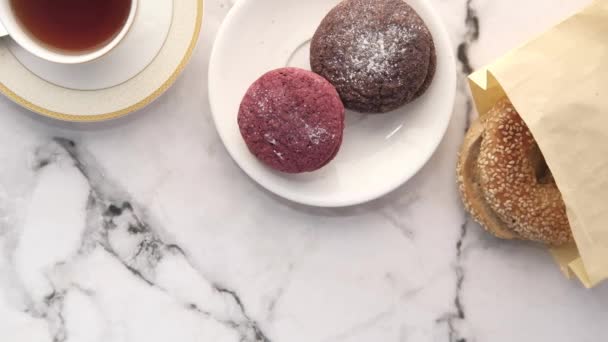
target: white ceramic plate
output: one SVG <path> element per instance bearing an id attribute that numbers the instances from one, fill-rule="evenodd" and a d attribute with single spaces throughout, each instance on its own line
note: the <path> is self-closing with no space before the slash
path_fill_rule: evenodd
<path id="1" fill-rule="evenodd" d="M 323 18 L 339 1 L 331 0 L 239 0 L 228 15 L 218 33 L 209 66 L 209 93 L 212 112 L 219 134 L 231 156 L 248 175 L 264 187 L 278 195 L 303 204 L 325 207 L 338 207 L 360 204 L 380 197 L 395 189 L 411 178 L 430 158 L 438 146 L 447 129 L 453 108 L 456 86 L 456 74 L 455 61 L 449 37 L 438 15 L 426 0 L 407 0 L 426 22 L 434 38 L 437 52 L 437 72 L 432 85 L 424 95 L 414 102 L 393 112 L 379 115 L 364 115 L 347 111 L 347 121 L 342 148 L 335 160 L 318 172 L 296 175 L 288 175 L 273 171 L 262 164 L 249 152 L 240 134 L 237 122 L 237 114 L 241 99 L 252 82 L 266 72 L 283 66 L 294 66 L 309 69 L 309 41 Z"/>
<path id="2" fill-rule="evenodd" d="M 203 0 L 141 0 L 138 14 L 130 31 L 118 47 L 107 55 L 84 65 L 65 66 L 50 64 L 27 55 L 8 38 L 0 38 L 0 93 L 27 109 L 52 118 L 69 121 L 100 121 L 119 117 L 140 109 L 153 101 L 168 89 L 184 69 L 192 54 L 199 36 L 203 13 Z"/>

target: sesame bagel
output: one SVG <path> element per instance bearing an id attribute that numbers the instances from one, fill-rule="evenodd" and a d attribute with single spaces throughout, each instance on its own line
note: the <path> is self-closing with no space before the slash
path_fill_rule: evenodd
<path id="1" fill-rule="evenodd" d="M 459 187 L 465 208 L 477 222 L 481 224 L 487 231 L 500 238 L 505 239 L 521 239 L 516 233 L 507 228 L 485 201 L 479 177 L 479 169 L 477 166 L 481 144 L 482 134 L 484 131 L 483 123 L 478 119 L 472 125 L 466 135 L 464 143 L 461 149 L 457 170 Z"/>
<path id="2" fill-rule="evenodd" d="M 529 240 L 557 246 L 573 240 L 563 200 L 558 188 L 531 133 L 509 100 L 505 98 L 499 101 L 484 118 L 475 122 L 467 134 L 461 152 L 457 169 L 459 186 L 465 207 L 484 228 L 500 238 Z"/>

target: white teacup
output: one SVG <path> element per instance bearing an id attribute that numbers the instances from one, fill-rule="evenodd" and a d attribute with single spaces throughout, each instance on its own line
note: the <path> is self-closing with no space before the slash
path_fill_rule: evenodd
<path id="1" fill-rule="evenodd" d="M 88 62 L 96 59 L 106 54 L 116 47 L 127 34 L 135 18 L 138 0 L 132 0 L 130 12 L 128 17 L 124 25 L 118 34 L 108 43 L 95 50 L 81 53 L 63 53 L 48 47 L 40 43 L 31 37 L 20 24 L 13 11 L 9 0 L 0 0 L 0 37 L 9 35 L 19 45 L 29 52 L 43 59 L 53 62 L 67 64 L 75 64 Z"/>

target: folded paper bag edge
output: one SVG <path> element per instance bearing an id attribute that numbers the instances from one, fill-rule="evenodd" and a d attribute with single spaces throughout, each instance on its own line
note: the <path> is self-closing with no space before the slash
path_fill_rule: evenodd
<path id="1" fill-rule="evenodd" d="M 486 68 L 482 68 L 468 76 L 469 89 L 470 88 L 475 106 L 480 116 L 484 115 L 495 105 L 497 101 L 506 96 L 506 95 L 502 87 L 491 74 L 487 66 Z"/>
<path id="2" fill-rule="evenodd" d="M 519 48 L 513 50 L 491 64 L 485 67 L 480 69 L 469 76 L 468 81 L 476 108 L 482 117 L 493 106 L 496 101 L 506 95 L 504 90 L 500 83 L 491 71 L 496 68 L 499 74 L 505 65 L 509 68 L 509 57 L 521 49 L 525 49 L 532 41 Z M 575 246 L 570 246 L 570 256 L 562 258 L 560 258 L 560 253 L 555 253 L 551 250 L 554 258 L 566 276 L 572 275 L 576 275 L 586 287 L 593 287 L 606 278 L 606 274 L 594 268 L 590 274 L 585 267 L 583 260 Z M 596 1 L 595 5 L 602 6 L 601 10 L 606 13 L 603 14 L 591 11 L 587 8 L 581 12 L 573 16 L 574 20 L 579 20 L 590 13 L 593 15 L 604 15 L 608 14 L 608 0 Z M 555 30 L 554 28 L 547 32 L 551 32 Z M 540 40 L 543 36 L 536 38 Z M 568 22 L 568 18 L 563 22 Z M 517 103 L 514 104 L 517 109 Z"/>
<path id="3" fill-rule="evenodd" d="M 489 69 L 491 65 L 480 69 L 468 76 L 468 81 L 476 108 L 480 116 L 485 115 L 499 99 L 506 95 L 499 82 L 490 85 L 490 74 Z M 571 245 L 550 249 L 550 252 L 564 276 L 570 279 L 572 276 L 576 276 L 584 286 L 589 287 L 593 285 L 590 281 L 575 244 Z M 581 262 L 574 263 L 577 260 L 581 260 Z"/>
<path id="4" fill-rule="evenodd" d="M 602 171 L 592 175 L 583 173 L 573 164 L 584 165 L 587 170 L 604 170 L 598 156 L 607 156 L 608 134 L 598 135 L 598 127 L 608 127 L 605 114 L 608 110 L 608 102 L 603 94 L 608 90 L 604 81 L 608 74 L 608 67 L 602 62 L 608 53 L 608 44 L 598 42 L 598 37 L 608 37 L 608 0 L 598 0 L 533 40 L 510 52 L 507 58 L 501 58 L 487 67 L 488 77 L 495 76 L 532 131 L 552 170 L 562 192 L 567 208 L 569 218 L 580 256 L 576 261 L 569 263 L 569 267 L 586 286 L 594 286 L 608 278 L 608 242 L 606 231 L 608 223 L 608 214 L 597 204 L 606 202 L 607 179 L 601 180 Z M 564 134 L 576 133 L 577 144 L 565 144 Z M 583 150 L 577 149 L 578 145 L 587 147 Z M 599 177 L 590 182 L 588 177 Z M 593 126 L 591 122 L 601 123 Z"/>
<path id="5" fill-rule="evenodd" d="M 593 288 L 601 282 L 601 280 L 597 280 L 595 281 L 591 280 L 587 272 L 583 262 L 582 258 L 577 258 L 568 265 L 570 269 L 577 277 L 584 286 L 589 289 Z"/>

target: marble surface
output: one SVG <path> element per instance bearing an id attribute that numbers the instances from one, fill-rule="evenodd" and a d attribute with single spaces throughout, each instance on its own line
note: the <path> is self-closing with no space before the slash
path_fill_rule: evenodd
<path id="1" fill-rule="evenodd" d="M 442 145 L 427 166 L 409 183 L 383 199 L 358 207 L 328 210 L 297 206 L 267 193 L 249 180 L 229 158 L 215 132 L 209 113 L 206 84 L 208 58 L 216 31 L 232 3 L 227 0 L 207 0 L 203 32 L 195 56 L 185 73 L 168 93 L 140 113 L 111 122 L 91 125 L 61 123 L 33 115 L 4 99 L 0 99 L 0 340 L 10 342 L 151 342 L 155 341 L 366 342 L 444 341 L 448 342 L 577 341 L 603 341 L 608 333 L 608 285 L 585 291 L 578 283 L 564 279 L 545 250 L 538 245 L 498 241 L 486 234 L 466 216 L 458 199 L 454 171 L 457 150 L 469 121 L 475 115 L 464 82 L 464 74 L 488 62 L 585 5 L 590 0 L 432 0 L 448 27 L 458 54 L 461 80 L 451 125 Z"/>

